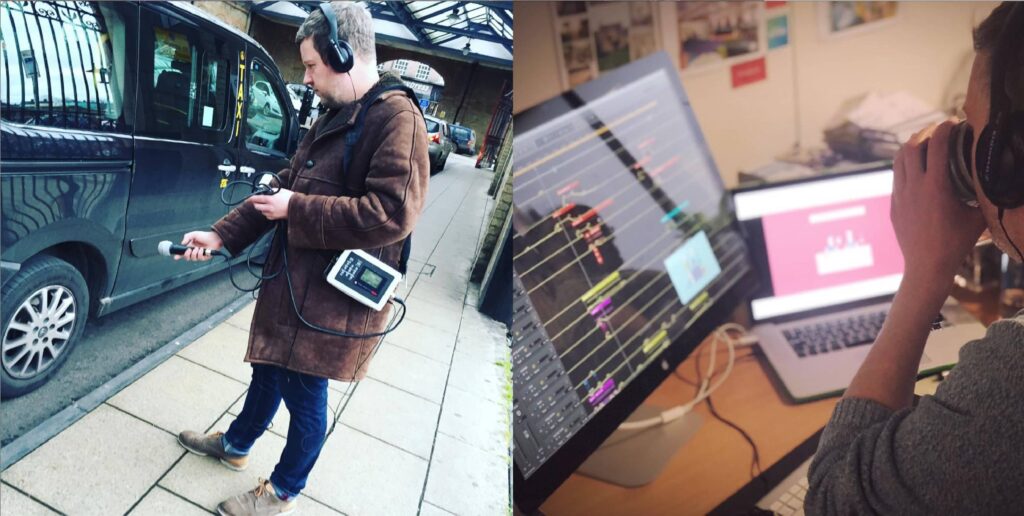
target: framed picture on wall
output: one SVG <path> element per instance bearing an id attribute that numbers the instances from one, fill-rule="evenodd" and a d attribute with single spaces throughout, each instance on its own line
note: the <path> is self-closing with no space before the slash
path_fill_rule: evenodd
<path id="1" fill-rule="evenodd" d="M 565 16 L 577 14 L 582 14 L 586 12 L 586 2 L 580 1 L 565 1 L 556 3 L 557 14 L 560 16 Z"/>
<path id="2" fill-rule="evenodd" d="M 594 53 L 589 24 L 589 20 L 584 16 L 573 16 L 558 19 L 563 75 L 563 83 L 567 79 L 570 87 L 591 80 L 597 76 L 594 70 Z"/>
<path id="3" fill-rule="evenodd" d="M 558 55 L 561 72 L 562 88 L 567 89 L 596 78 L 603 71 L 610 70 L 660 50 L 659 39 L 656 29 L 657 2 L 552 2 L 552 8 L 559 49 Z"/>
<path id="4" fill-rule="evenodd" d="M 622 2 L 606 3 L 590 2 L 589 7 L 589 18 L 592 25 L 597 61 L 598 72 L 614 69 L 630 61 L 630 10 L 628 5 Z"/>
<path id="5" fill-rule="evenodd" d="M 829 1 L 818 5 L 819 24 L 822 34 L 828 37 L 842 36 L 861 33 L 885 26 L 893 22 L 898 12 L 898 2 L 894 1 Z"/>
<path id="6" fill-rule="evenodd" d="M 658 51 L 658 44 L 655 30 L 654 13 L 658 5 L 650 2 L 630 2 L 629 6 L 630 12 L 630 56 L 633 60 L 641 58 Z"/>
<path id="7" fill-rule="evenodd" d="M 707 68 L 716 68 L 721 65 L 751 58 L 763 53 L 765 47 L 762 21 L 763 17 L 764 3 L 755 1 L 743 2 L 677 2 L 677 22 L 679 41 L 679 69 L 686 71 Z"/>

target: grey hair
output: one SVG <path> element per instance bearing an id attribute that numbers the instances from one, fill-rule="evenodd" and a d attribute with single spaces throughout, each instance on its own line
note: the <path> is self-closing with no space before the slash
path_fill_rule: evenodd
<path id="1" fill-rule="evenodd" d="M 372 17 L 367 7 L 361 3 L 344 1 L 330 2 L 330 7 L 334 12 L 338 22 L 338 37 L 347 40 L 356 54 L 366 61 L 376 63 L 375 35 Z M 296 33 L 295 42 L 299 43 L 312 36 L 314 47 L 326 62 L 325 56 L 329 46 L 328 42 L 330 31 L 323 15 L 318 8 L 312 12 L 301 25 Z"/>

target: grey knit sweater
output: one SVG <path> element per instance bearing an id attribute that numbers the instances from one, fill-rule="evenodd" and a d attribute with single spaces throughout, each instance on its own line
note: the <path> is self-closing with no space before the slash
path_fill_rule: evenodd
<path id="1" fill-rule="evenodd" d="M 810 487 L 804 503 L 807 514 L 1024 514 L 1024 311 L 1013 318 L 991 324 L 984 338 L 964 345 L 959 362 L 933 396 L 922 397 L 915 407 L 894 412 L 871 400 L 846 398 L 838 403 L 822 436 L 808 475 Z"/>

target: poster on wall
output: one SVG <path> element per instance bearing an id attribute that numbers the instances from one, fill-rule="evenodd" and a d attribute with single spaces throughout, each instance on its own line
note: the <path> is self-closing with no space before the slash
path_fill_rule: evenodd
<path id="1" fill-rule="evenodd" d="M 749 61 L 733 65 L 730 70 L 731 72 L 732 88 L 736 88 L 765 80 L 767 76 L 766 65 L 766 61 L 764 57 L 760 57 Z"/>
<path id="2" fill-rule="evenodd" d="M 630 41 L 631 59 L 636 60 L 658 51 L 657 41 L 655 36 L 654 15 L 655 4 L 644 2 L 634 2 L 629 4 L 630 10 Z"/>
<path id="3" fill-rule="evenodd" d="M 593 26 L 598 72 L 616 68 L 630 61 L 629 29 L 630 19 L 629 8 L 627 4 L 618 2 L 610 3 L 591 2 L 589 19 Z"/>
<path id="4" fill-rule="evenodd" d="M 894 19 L 898 11 L 898 3 L 894 1 L 830 1 L 819 5 L 819 16 L 821 29 L 824 34 L 828 36 L 853 34 L 883 26 Z"/>
<path id="5" fill-rule="evenodd" d="M 784 46 L 788 44 L 788 15 L 782 14 L 767 19 L 766 24 L 767 46 L 769 50 L 775 49 Z"/>
<path id="6" fill-rule="evenodd" d="M 677 19 L 679 42 L 680 70 L 690 70 L 709 67 L 730 61 L 752 57 L 762 50 L 761 42 L 763 2 L 677 2 Z"/>
<path id="7" fill-rule="evenodd" d="M 568 76 L 570 87 L 594 79 L 595 75 L 593 68 L 594 54 L 591 42 L 589 27 L 589 20 L 584 16 L 565 17 L 560 20 L 561 27 L 560 34 L 564 67 Z"/>
<path id="8" fill-rule="evenodd" d="M 656 16 L 657 4 L 646 2 L 554 2 L 554 18 L 559 39 L 563 87 L 570 88 L 596 78 L 600 72 L 613 69 L 657 51 L 660 47 L 656 29 Z"/>

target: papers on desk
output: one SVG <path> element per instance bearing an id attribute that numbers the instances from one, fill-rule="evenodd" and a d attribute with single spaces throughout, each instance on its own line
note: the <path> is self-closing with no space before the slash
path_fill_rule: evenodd
<path id="1" fill-rule="evenodd" d="M 840 124 L 825 131 L 826 140 L 832 149 L 848 158 L 861 160 L 882 159 L 891 159 L 900 146 L 904 143 L 916 132 L 931 124 L 939 122 L 947 118 L 946 114 L 905 92 L 886 93 L 872 92 L 862 99 L 848 112 L 844 115 Z"/>
<path id="2" fill-rule="evenodd" d="M 882 131 L 888 131 L 911 123 L 916 120 L 923 120 L 937 115 L 944 118 L 941 112 L 905 92 L 885 93 L 872 92 L 865 97 L 851 112 L 846 115 L 846 120 L 855 124 L 861 128 Z M 898 142 L 903 143 L 909 138 L 909 134 L 904 138 L 900 138 Z"/>

